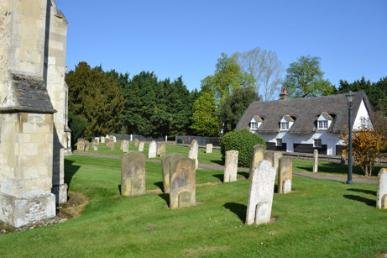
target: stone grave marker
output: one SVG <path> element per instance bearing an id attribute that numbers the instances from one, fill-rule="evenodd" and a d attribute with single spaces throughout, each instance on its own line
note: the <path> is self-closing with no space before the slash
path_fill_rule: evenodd
<path id="1" fill-rule="evenodd" d="M 292 159 L 289 157 L 281 157 L 279 160 L 278 184 L 278 193 L 281 193 L 286 194 L 291 192 L 292 188 L 292 177 L 293 167 Z"/>
<path id="2" fill-rule="evenodd" d="M 174 160 L 183 158 L 185 157 L 179 154 L 169 154 L 164 157 L 161 162 L 162 164 L 163 184 L 163 192 L 165 193 L 169 193 L 170 191 L 170 181 L 172 172 L 171 171 Z"/>
<path id="3" fill-rule="evenodd" d="M 382 209 L 387 209 L 387 168 L 382 168 L 379 173 L 378 176 L 379 183 L 378 183 L 377 202 L 377 208 Z"/>
<path id="4" fill-rule="evenodd" d="M 155 141 L 151 141 L 149 144 L 148 154 L 148 158 L 156 158 L 157 150 L 157 146 Z"/>
<path id="5" fill-rule="evenodd" d="M 196 139 L 195 139 L 193 140 L 192 140 L 188 156 L 189 158 L 194 160 L 195 162 L 195 169 L 199 168 L 198 167 L 198 154 L 199 148 L 198 143 Z"/>
<path id="6" fill-rule="evenodd" d="M 274 192 L 274 187 L 276 172 L 270 161 L 262 160 L 258 165 L 254 171 L 251 180 L 247 210 L 246 217 L 246 224 L 250 225 L 251 224 L 266 224 L 270 222 Z"/>
<path id="7" fill-rule="evenodd" d="M 237 181 L 238 162 L 238 158 L 239 152 L 235 150 L 228 150 L 230 151 L 226 151 L 225 163 L 224 174 L 224 182 L 232 182 Z"/>
<path id="8" fill-rule="evenodd" d="M 166 143 L 164 142 L 158 142 L 157 145 L 157 156 L 158 156 L 162 157 L 166 155 Z"/>
<path id="9" fill-rule="evenodd" d="M 123 140 L 121 143 L 122 148 L 121 149 L 124 153 L 128 153 L 129 151 L 129 141 L 127 140 Z"/>
<path id="10" fill-rule="evenodd" d="M 144 142 L 142 141 L 140 141 L 138 146 L 138 150 L 139 152 L 143 152 L 144 150 Z"/>
<path id="11" fill-rule="evenodd" d="M 187 207 L 195 205 L 196 201 L 195 165 L 194 159 L 187 158 L 184 157 L 175 159 L 171 162 L 170 189 L 170 194 L 169 198 L 170 204 L 170 208 L 173 209 Z"/>
<path id="12" fill-rule="evenodd" d="M 250 168 L 249 175 L 250 179 L 253 172 L 258 165 L 260 161 L 262 161 L 264 158 L 264 153 L 266 149 L 264 145 L 262 145 L 258 144 L 254 146 L 254 152 Z"/>
<path id="13" fill-rule="evenodd" d="M 266 150 L 264 153 L 264 159 L 270 161 L 272 164 L 276 172 L 276 174 L 278 174 L 279 160 L 282 156 L 283 156 L 281 152 L 274 151 L 270 151 Z"/>
<path id="14" fill-rule="evenodd" d="M 145 194 L 146 191 L 145 186 L 145 158 L 144 154 L 140 153 L 133 152 L 131 153 L 126 153 L 122 155 L 121 164 L 121 196 L 131 196 Z"/>
<path id="15" fill-rule="evenodd" d="M 319 157 L 318 159 L 319 154 L 317 149 L 314 149 L 313 155 L 314 157 L 313 162 L 314 160 L 313 165 L 313 173 L 317 173 L 318 171 L 318 166 L 319 160 L 318 162 Z"/>
<path id="16" fill-rule="evenodd" d="M 206 153 L 209 154 L 213 152 L 213 144 L 206 144 Z"/>

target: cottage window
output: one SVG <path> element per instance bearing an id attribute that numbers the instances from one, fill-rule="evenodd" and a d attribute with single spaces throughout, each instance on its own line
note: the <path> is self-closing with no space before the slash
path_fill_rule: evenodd
<path id="1" fill-rule="evenodd" d="M 276 139 L 276 146 L 282 146 L 282 139 Z"/>
<path id="2" fill-rule="evenodd" d="M 318 129 L 327 129 L 328 127 L 328 121 L 326 120 L 321 120 L 319 121 L 318 122 Z"/>
<path id="3" fill-rule="evenodd" d="M 289 128 L 289 122 L 281 122 L 280 125 L 280 129 L 283 130 L 288 130 Z"/>
<path id="4" fill-rule="evenodd" d="M 321 139 L 314 139 L 314 147 L 319 148 L 323 147 L 322 146 L 322 142 Z"/>
<path id="5" fill-rule="evenodd" d="M 369 121 L 366 117 L 362 117 L 360 118 L 361 126 L 360 124 L 361 128 L 362 129 L 368 129 L 369 125 Z"/>
<path id="6" fill-rule="evenodd" d="M 258 123 L 256 122 L 251 122 L 250 124 L 250 128 L 251 130 L 255 130 L 258 129 Z"/>

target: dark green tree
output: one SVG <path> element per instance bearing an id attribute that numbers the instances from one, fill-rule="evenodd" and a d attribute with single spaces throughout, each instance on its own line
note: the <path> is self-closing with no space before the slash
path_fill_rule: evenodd
<path id="1" fill-rule="evenodd" d="M 250 88 L 244 88 L 236 89 L 232 95 L 227 97 L 221 109 L 220 113 L 221 119 L 223 126 L 223 132 L 226 133 L 235 129 L 238 122 L 249 105 L 254 101 L 259 100 L 259 98 L 254 88 L 248 87 Z"/>
<path id="2" fill-rule="evenodd" d="M 326 81 L 323 77 L 324 74 L 321 69 L 320 64 L 320 60 L 318 57 L 302 56 L 296 61 L 290 64 L 289 66 L 284 84 L 286 86 L 289 96 L 294 97 L 306 97 L 326 95 L 333 94 L 335 91 L 335 89 L 327 79 Z"/>

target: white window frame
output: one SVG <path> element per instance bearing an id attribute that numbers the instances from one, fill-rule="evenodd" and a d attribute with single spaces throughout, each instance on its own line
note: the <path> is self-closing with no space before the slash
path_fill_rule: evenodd
<path id="1" fill-rule="evenodd" d="M 289 130 L 289 122 L 288 121 L 286 122 L 280 122 L 280 129 L 283 130 L 287 130 L 285 131 Z"/>
<path id="2" fill-rule="evenodd" d="M 319 138 L 317 138 L 313 140 L 313 147 L 317 148 L 321 148 L 322 146 L 322 140 Z M 316 141 L 319 141 L 321 143 L 318 145 L 316 145 Z"/>
<path id="3" fill-rule="evenodd" d="M 280 146 L 281 147 L 283 143 L 282 138 L 276 138 L 276 146 Z M 281 144 L 277 144 L 279 143 L 279 140 Z"/>
<path id="4" fill-rule="evenodd" d="M 328 120 L 320 120 L 316 121 L 318 122 L 318 129 L 323 130 L 324 130 L 328 129 L 329 125 Z"/>
<path id="5" fill-rule="evenodd" d="M 253 130 L 257 130 L 259 126 L 259 123 L 257 122 L 250 122 L 250 129 Z"/>

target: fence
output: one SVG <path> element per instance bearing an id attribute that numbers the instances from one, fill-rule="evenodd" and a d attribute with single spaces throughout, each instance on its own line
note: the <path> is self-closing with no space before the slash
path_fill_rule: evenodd
<path id="1" fill-rule="evenodd" d="M 215 146 L 220 146 L 220 138 L 216 137 L 212 137 L 194 136 L 176 136 L 175 139 L 176 144 L 190 144 L 194 138 L 195 139 L 196 139 L 199 145 L 213 144 Z"/>
<path id="2" fill-rule="evenodd" d="M 132 140 L 132 141 L 136 139 L 140 141 L 147 141 L 149 142 L 153 140 L 158 142 L 165 141 L 165 137 L 148 137 L 140 135 L 134 134 L 113 134 L 117 139 L 118 140 Z M 174 141 L 175 137 L 169 137 L 168 135 L 168 141 Z"/>

